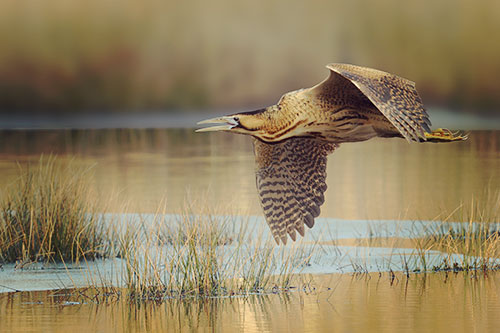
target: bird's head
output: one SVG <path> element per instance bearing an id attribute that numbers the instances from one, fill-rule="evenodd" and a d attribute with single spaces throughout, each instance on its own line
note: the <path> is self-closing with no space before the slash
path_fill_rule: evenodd
<path id="1" fill-rule="evenodd" d="M 197 129 L 196 132 L 223 131 L 234 133 L 251 135 L 257 137 L 259 137 L 266 133 L 266 109 L 263 109 L 254 111 L 239 113 L 226 116 L 218 117 L 205 120 L 199 122 L 196 124 L 218 124 L 218 125 Z"/>

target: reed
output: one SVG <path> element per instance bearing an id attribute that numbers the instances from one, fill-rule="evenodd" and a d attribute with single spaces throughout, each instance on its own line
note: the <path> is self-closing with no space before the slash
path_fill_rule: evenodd
<path id="1" fill-rule="evenodd" d="M 224 215 L 211 208 L 198 204 L 187 205 L 180 215 L 174 218 L 158 213 L 151 217 L 143 217 L 139 225 L 141 230 L 125 233 L 135 235 L 134 242 L 124 251 L 126 266 L 124 277 L 124 286 L 130 297 L 134 300 L 197 297 L 213 297 L 287 291 L 292 286 L 300 285 L 302 268 L 322 257 L 317 250 L 326 251 L 326 255 L 339 256 L 331 245 L 327 251 L 318 241 L 311 244 L 299 242 L 288 246 L 276 247 L 271 239 L 265 238 L 263 230 L 253 230 L 251 221 L 238 220 L 232 215 Z M 433 224 L 422 234 L 409 240 L 413 242 L 412 255 L 402 258 L 402 269 L 408 275 L 413 272 L 452 271 L 487 271 L 500 269 L 500 193 L 490 193 L 481 201 L 474 201 L 469 205 L 462 205 L 438 223 Z M 354 271 L 369 274 L 366 264 L 353 262 Z M 436 251 L 441 252 L 442 263 L 431 259 Z M 397 268 L 391 264 L 387 267 L 379 267 L 392 273 Z M 384 232 L 371 229 L 371 233 L 379 234 Z"/>
<path id="2" fill-rule="evenodd" d="M 19 174 L 16 180 L 0 192 L 0 260 L 7 262 L 17 262 L 19 267 L 33 262 L 64 261 L 77 262 L 83 258 L 88 259 L 94 259 L 102 256 L 107 253 L 104 227 L 100 220 L 97 200 L 90 194 L 89 179 L 92 168 L 78 167 L 73 160 L 65 163 L 54 156 L 41 156 L 37 164 L 30 164 L 24 167 L 19 166 Z"/>
<path id="3" fill-rule="evenodd" d="M 209 297 L 235 295 L 245 295 L 253 293 L 275 292 L 289 288 L 294 275 L 306 264 L 314 251 L 314 247 L 299 248 L 301 246 L 276 247 L 272 239 L 265 239 L 263 231 L 250 229 L 248 221 L 238 220 L 230 215 L 223 215 L 210 208 L 194 211 L 190 205 L 184 209 L 182 214 L 174 217 L 159 213 L 152 216 L 142 216 L 138 224 L 130 225 L 121 237 L 127 240 L 120 243 L 129 245 L 121 250 L 124 266 L 122 278 L 123 286 L 131 298 L 136 300 L 195 297 Z"/>
<path id="4" fill-rule="evenodd" d="M 441 223 L 435 224 L 426 231 L 426 237 L 414 237 L 414 245 L 417 271 L 441 270 L 450 271 L 484 271 L 500 269 L 500 191 L 493 192 L 490 188 L 481 201 L 473 200 L 468 204 L 463 204 L 447 215 Z M 430 251 L 439 251 L 446 256 L 441 263 L 429 266 L 428 259 Z"/>

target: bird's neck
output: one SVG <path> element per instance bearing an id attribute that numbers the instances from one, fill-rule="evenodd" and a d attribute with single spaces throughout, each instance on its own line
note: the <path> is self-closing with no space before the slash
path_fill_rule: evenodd
<path id="1" fill-rule="evenodd" d="M 303 122 L 299 119 L 296 112 L 292 112 L 284 105 L 279 104 L 270 106 L 262 110 L 259 114 L 254 114 L 261 119 L 263 126 L 261 131 L 257 136 L 262 140 L 268 142 L 278 142 L 298 134 L 297 132 Z"/>

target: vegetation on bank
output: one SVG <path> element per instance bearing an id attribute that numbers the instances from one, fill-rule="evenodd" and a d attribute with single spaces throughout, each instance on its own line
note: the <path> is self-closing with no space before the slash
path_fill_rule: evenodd
<path id="1" fill-rule="evenodd" d="M 100 208 L 96 198 L 91 195 L 89 184 L 89 178 L 90 168 L 79 167 L 71 161 L 64 163 L 53 156 L 42 156 L 36 165 L 19 166 L 19 174 L 16 180 L 0 191 L 0 260 L 6 262 L 17 262 L 19 267 L 33 262 L 66 261 L 77 262 L 82 259 L 94 259 L 106 255 L 107 251 L 104 247 L 106 240 L 104 227 L 100 220 Z"/>

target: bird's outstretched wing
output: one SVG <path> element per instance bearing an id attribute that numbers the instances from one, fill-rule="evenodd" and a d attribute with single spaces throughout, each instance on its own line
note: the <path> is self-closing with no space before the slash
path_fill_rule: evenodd
<path id="1" fill-rule="evenodd" d="M 295 241 L 297 230 L 303 237 L 304 233 L 304 224 L 311 228 L 314 224 L 314 218 L 320 214 L 320 207 L 324 201 L 324 193 L 327 187 L 325 182 L 327 155 L 335 149 L 338 145 L 311 138 L 295 137 L 278 143 L 266 143 L 254 138 L 254 148 L 256 160 L 256 183 L 262 207 L 268 224 L 277 243 L 281 240 L 285 245 L 287 241 L 287 233 Z"/>
<path id="2" fill-rule="evenodd" d="M 346 64 L 330 64 L 326 66 L 330 71 L 330 77 L 309 90 L 323 99 L 330 100 L 337 104 L 345 104 L 353 106 L 359 105 L 364 106 L 370 102 L 377 108 L 408 141 L 426 141 L 425 132 L 430 132 L 430 121 L 428 115 L 423 106 L 422 101 L 415 87 L 415 83 L 411 81 L 389 73 L 369 68 Z"/>

